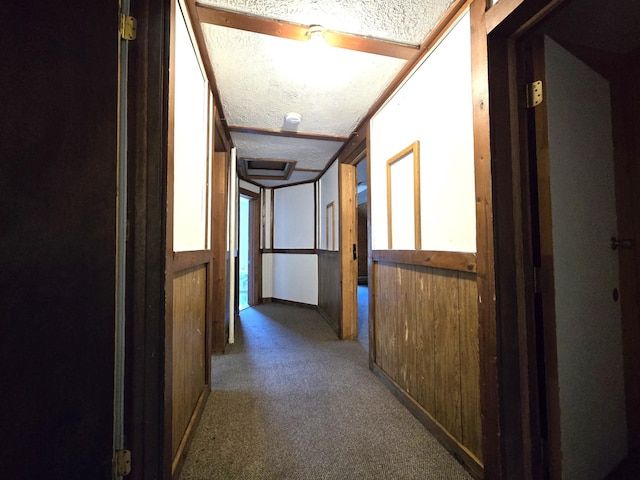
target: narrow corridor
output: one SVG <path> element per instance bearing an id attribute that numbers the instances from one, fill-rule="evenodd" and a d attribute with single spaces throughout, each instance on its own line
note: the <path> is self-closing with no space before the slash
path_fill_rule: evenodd
<path id="1" fill-rule="evenodd" d="M 340 341 L 315 310 L 273 303 L 243 310 L 236 331 L 236 343 L 229 346 L 226 355 L 212 358 L 212 390 L 182 471 L 181 480 L 244 479 L 435 479 L 451 480 L 472 478 L 465 470 L 396 399 L 368 369 L 367 353 L 359 341 Z"/>

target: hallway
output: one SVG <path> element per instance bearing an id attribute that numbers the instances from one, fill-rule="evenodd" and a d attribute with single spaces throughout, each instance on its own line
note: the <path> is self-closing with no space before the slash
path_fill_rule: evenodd
<path id="1" fill-rule="evenodd" d="M 472 478 L 464 469 L 395 398 L 368 369 L 367 354 L 358 341 L 340 341 L 318 313 L 311 309 L 272 303 L 244 310 L 236 327 L 236 343 L 229 346 L 225 355 L 214 357 L 212 363 L 212 390 L 180 476 L 180 480 L 241 479 L 467 479 Z"/>

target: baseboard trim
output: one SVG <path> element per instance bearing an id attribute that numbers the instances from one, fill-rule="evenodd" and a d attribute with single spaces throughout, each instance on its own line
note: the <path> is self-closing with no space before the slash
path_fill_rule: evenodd
<path id="1" fill-rule="evenodd" d="M 479 480 L 484 479 L 484 471 L 483 466 L 479 459 L 465 447 L 456 439 L 440 424 L 418 403 L 411 397 L 375 363 L 372 369 L 373 373 L 379 377 L 382 382 L 398 399 L 425 427 L 469 472 L 473 477 Z"/>
<path id="2" fill-rule="evenodd" d="M 206 401 L 210 392 L 210 386 L 205 384 L 197 402 L 190 420 L 188 424 L 175 456 L 172 463 L 171 476 L 172 479 L 177 479 L 179 476 L 183 466 L 187 454 L 195 433 L 195 429 L 199 422 L 205 407 Z"/>
<path id="3" fill-rule="evenodd" d="M 276 303 L 294 306 L 311 309 L 318 310 L 318 306 L 316 305 L 299 302 L 272 297 L 271 300 L 272 303 Z"/>
<path id="4" fill-rule="evenodd" d="M 323 310 L 322 308 L 318 307 L 317 309 L 318 311 L 325 321 L 337 335 L 339 339 L 340 337 L 340 328 L 339 321 L 337 321 L 331 317 L 328 313 Z"/>

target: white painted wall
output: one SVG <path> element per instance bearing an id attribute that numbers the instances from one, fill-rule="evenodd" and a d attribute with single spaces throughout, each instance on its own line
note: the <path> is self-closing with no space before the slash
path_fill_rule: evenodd
<path id="1" fill-rule="evenodd" d="M 315 232 L 314 223 L 314 185 L 310 183 L 275 189 L 274 202 L 274 249 L 305 249 L 314 248 L 314 236 Z"/>
<path id="2" fill-rule="evenodd" d="M 612 290 L 619 285 L 617 252 L 610 250 L 610 237 L 617 236 L 614 182 L 610 95 L 608 81 L 547 37 L 545 43 L 546 80 L 545 85 L 548 114 L 551 185 L 556 324 L 563 480 L 600 480 L 627 455 L 627 447 L 621 321 L 619 304 L 613 301 Z"/>
<path id="3" fill-rule="evenodd" d="M 318 245 L 320 249 L 329 250 L 339 250 L 339 198 L 338 161 L 335 161 L 320 179 L 318 183 L 319 194 L 318 209 L 318 230 L 319 232 Z M 331 224 L 332 218 L 329 214 L 329 225 L 327 225 L 327 206 L 333 201 L 333 227 Z M 327 229 L 329 234 L 329 246 L 327 243 Z M 335 245 L 331 245 L 332 239 L 332 235 L 335 240 Z"/>
<path id="4" fill-rule="evenodd" d="M 267 215 L 265 224 L 264 249 L 313 249 L 316 228 L 314 224 L 315 186 L 311 183 L 274 189 L 273 223 L 274 227 L 274 244 L 270 246 L 270 190 L 265 190 Z M 313 254 L 285 253 L 263 254 L 263 286 L 262 297 L 267 298 L 274 298 L 313 305 L 317 305 L 318 291 L 317 255 Z"/>
<path id="5" fill-rule="evenodd" d="M 269 253 L 262 254 L 262 298 L 272 298 L 273 296 L 274 273 L 273 264 L 274 255 Z"/>
<path id="6" fill-rule="evenodd" d="M 238 177 L 236 171 L 236 147 L 231 149 L 230 163 L 228 215 L 228 249 L 230 253 L 229 278 L 229 301 L 227 307 L 229 309 L 228 313 L 231 320 L 229 326 L 229 335 L 228 342 L 232 345 L 235 341 L 235 299 L 236 293 L 235 289 L 236 281 L 236 264 L 235 260 L 237 257 L 239 240 L 238 235 L 239 231 L 238 227 L 239 213 Z"/>
<path id="7" fill-rule="evenodd" d="M 313 254 L 273 254 L 273 291 L 272 296 L 275 298 L 313 305 L 318 305 L 318 285 L 317 281 L 318 275 L 317 255 Z"/>
<path id="8" fill-rule="evenodd" d="M 420 155 L 421 233 L 423 250 L 476 252 L 475 192 L 471 85 L 470 20 L 467 12 L 429 56 L 371 120 L 369 160 L 371 167 L 370 197 L 372 216 L 372 249 L 388 249 L 387 220 L 387 193 L 386 161 L 416 141 L 420 141 Z M 397 225 L 414 225 L 413 210 L 406 208 Z M 406 189 L 413 189 L 412 179 L 403 182 L 400 178 L 399 182 Z M 406 238 L 406 232 L 394 231 L 394 238 Z"/>
<path id="9" fill-rule="evenodd" d="M 206 202 L 207 160 L 206 156 L 207 138 L 207 84 L 202 73 L 182 15 L 178 14 L 176 18 L 176 50 L 174 122 L 174 205 L 173 234 L 174 251 L 200 250 L 206 248 Z"/>
<path id="10" fill-rule="evenodd" d="M 272 248 L 271 227 L 272 209 L 271 204 L 273 189 L 265 189 L 262 191 L 261 204 L 261 226 L 260 230 L 261 234 L 260 244 L 262 248 L 267 249 Z"/>

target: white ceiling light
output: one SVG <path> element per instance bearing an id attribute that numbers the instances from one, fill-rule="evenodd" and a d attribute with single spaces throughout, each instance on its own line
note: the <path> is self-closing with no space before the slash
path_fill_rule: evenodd
<path id="1" fill-rule="evenodd" d="M 291 125 L 296 125 L 300 124 L 301 120 L 301 115 L 298 113 L 292 112 L 285 114 L 285 123 Z"/>
<path id="2" fill-rule="evenodd" d="M 325 40 L 324 36 L 325 30 L 323 26 L 317 25 L 311 25 L 308 30 L 306 36 L 307 34 L 308 39 L 312 44 L 317 45 L 325 44 Z"/>

